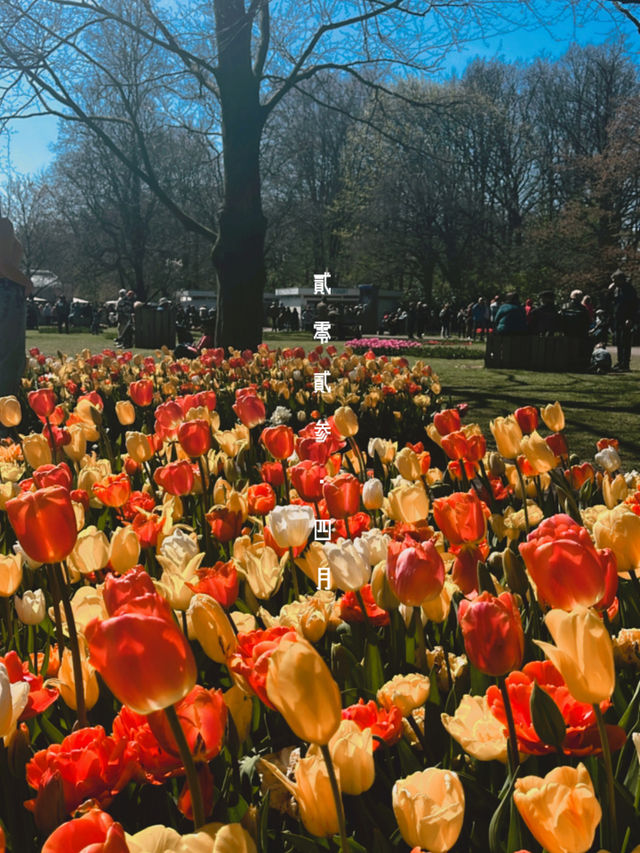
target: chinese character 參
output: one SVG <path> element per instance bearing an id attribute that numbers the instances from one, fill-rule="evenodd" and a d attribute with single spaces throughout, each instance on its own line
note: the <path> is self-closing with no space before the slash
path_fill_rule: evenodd
<path id="1" fill-rule="evenodd" d="M 331 323 L 330 321 L 315 321 L 313 325 L 314 327 L 314 340 L 319 340 L 322 344 L 326 344 L 331 339 L 330 335 Z"/>
<path id="2" fill-rule="evenodd" d="M 318 578 L 317 589 L 320 590 L 324 589 L 329 591 L 331 587 L 331 583 L 330 570 L 328 566 L 326 567 L 318 567 Z M 323 583 L 325 584 L 323 588 Z"/>
<path id="3" fill-rule="evenodd" d="M 324 371 L 320 372 L 314 372 L 314 392 L 323 393 L 329 393 L 329 388 L 327 383 L 327 379 L 331 373 L 328 371 Z"/>
<path id="4" fill-rule="evenodd" d="M 333 519 L 314 519 L 314 537 L 316 541 L 323 542 L 330 541 L 332 533 Z"/>
<path id="5" fill-rule="evenodd" d="M 331 294 L 331 290 L 327 284 L 327 279 L 331 277 L 331 275 L 328 271 L 323 274 L 314 274 L 314 294 L 323 294 L 325 293 L 329 295 Z"/>
<path id="6" fill-rule="evenodd" d="M 327 420 L 322 420 L 315 423 L 314 427 L 315 431 L 315 441 L 319 443 L 325 442 L 329 437 L 331 433 L 331 426 Z"/>

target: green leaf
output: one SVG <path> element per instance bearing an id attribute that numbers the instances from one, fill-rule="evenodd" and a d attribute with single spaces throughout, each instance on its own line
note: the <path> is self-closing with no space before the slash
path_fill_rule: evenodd
<path id="1" fill-rule="evenodd" d="M 487 591 L 494 596 L 496 595 L 496 590 L 490 570 L 485 562 L 480 561 L 477 565 L 478 589 L 479 593 Z"/>
<path id="2" fill-rule="evenodd" d="M 365 651 L 364 665 L 366 685 L 373 694 L 380 688 L 384 682 L 384 675 L 382 662 L 379 647 L 373 643 L 367 640 Z"/>
<path id="3" fill-rule="evenodd" d="M 533 726 L 539 738 L 546 744 L 555 747 L 558 752 L 562 753 L 562 745 L 566 736 L 566 726 L 559 708 L 548 693 L 534 683 L 530 701 L 530 709 Z"/>
<path id="4" fill-rule="evenodd" d="M 489 845 L 490 853 L 502 853 L 501 838 L 505 837 L 501 830 L 501 825 L 506 815 L 510 809 L 511 798 L 516 779 L 519 771 L 519 768 L 508 781 L 508 786 L 503 790 L 500 803 L 491 820 L 489 828 Z"/>
<path id="5" fill-rule="evenodd" d="M 328 845 L 324 840 L 313 840 L 307 837 L 303 836 L 288 831 L 282 832 L 282 837 L 292 845 L 293 849 L 302 853 L 316 853 L 320 849 L 327 849 Z"/>

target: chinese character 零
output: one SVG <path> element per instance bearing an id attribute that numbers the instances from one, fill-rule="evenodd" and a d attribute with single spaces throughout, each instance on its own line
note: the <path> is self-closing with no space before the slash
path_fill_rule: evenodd
<path id="1" fill-rule="evenodd" d="M 332 533 L 333 519 L 314 519 L 314 537 L 316 541 L 323 542 L 330 541 Z"/>
<path id="2" fill-rule="evenodd" d="M 315 441 L 321 443 L 325 442 L 329 437 L 331 433 L 331 426 L 327 420 L 322 420 L 316 422 L 314 426 L 315 432 Z"/>
<path id="3" fill-rule="evenodd" d="M 331 290 L 327 284 L 327 279 L 331 277 L 331 275 L 328 271 L 323 274 L 314 274 L 314 294 L 323 294 L 325 293 L 329 295 L 331 294 Z"/>
<path id="4" fill-rule="evenodd" d="M 327 382 L 330 372 L 328 371 L 323 371 L 319 372 L 314 372 L 314 393 L 329 393 L 329 388 Z"/>
<path id="5" fill-rule="evenodd" d="M 317 589 L 320 590 L 324 589 L 329 591 L 331 588 L 331 583 L 330 570 L 328 566 L 326 567 L 318 567 L 318 578 Z M 323 587 L 323 583 L 325 584 Z"/>
<path id="6" fill-rule="evenodd" d="M 330 335 L 331 323 L 330 321 L 315 321 L 313 325 L 314 327 L 314 340 L 319 340 L 322 344 L 326 344 L 331 339 Z"/>

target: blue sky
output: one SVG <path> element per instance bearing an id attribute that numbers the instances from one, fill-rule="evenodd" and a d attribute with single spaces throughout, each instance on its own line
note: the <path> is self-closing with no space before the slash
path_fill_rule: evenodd
<path id="1" fill-rule="evenodd" d="M 630 23 L 618 15 L 613 16 L 602 9 L 595 15 L 590 15 L 588 21 L 577 22 L 568 9 L 562 18 L 544 27 L 532 25 L 526 28 L 508 28 L 500 35 L 468 42 L 458 50 L 451 52 L 443 66 L 443 74 L 456 73 L 460 75 L 470 61 L 479 56 L 485 58 L 499 58 L 505 61 L 528 61 L 543 53 L 552 58 L 560 57 L 574 41 L 582 45 L 600 43 L 620 33 L 627 37 L 629 50 L 633 52 L 640 50 L 640 35 Z M 51 146 L 57 136 L 57 118 L 43 117 L 16 121 L 11 124 L 10 158 L 13 169 L 22 174 L 33 173 L 47 166 L 52 159 Z M 0 157 L 4 160 L 7 154 L 7 140 L 5 135 L 0 144 Z"/>

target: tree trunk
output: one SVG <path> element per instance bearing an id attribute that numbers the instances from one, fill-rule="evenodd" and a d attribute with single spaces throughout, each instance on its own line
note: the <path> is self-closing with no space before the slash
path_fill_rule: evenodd
<path id="1" fill-rule="evenodd" d="M 224 199 L 220 214 L 218 237 L 211 254 L 218 281 L 218 302 L 216 332 L 216 346 L 255 349 L 262 339 L 263 294 L 266 281 L 266 273 L 264 251 L 266 223 L 261 204 L 261 185 L 259 165 L 260 143 L 264 120 L 259 98 L 259 84 L 251 69 L 251 25 L 245 14 L 243 0 L 216 0 L 214 5 L 218 38 L 218 64 L 216 76 L 219 87 L 223 144 Z"/>

